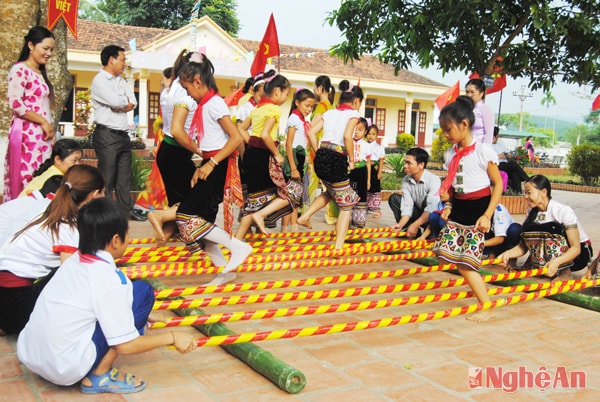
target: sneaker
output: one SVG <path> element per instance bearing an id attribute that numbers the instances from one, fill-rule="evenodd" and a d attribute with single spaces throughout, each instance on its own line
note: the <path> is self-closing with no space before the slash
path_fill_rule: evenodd
<path id="1" fill-rule="evenodd" d="M 147 220 L 147 216 L 144 216 L 139 210 L 135 209 L 134 209 L 130 212 L 129 216 L 130 220 L 137 221 L 145 221 Z"/>

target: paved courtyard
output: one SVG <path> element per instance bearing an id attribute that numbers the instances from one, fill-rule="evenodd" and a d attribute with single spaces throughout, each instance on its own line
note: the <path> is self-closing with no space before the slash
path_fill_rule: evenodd
<path id="1" fill-rule="evenodd" d="M 57 387 L 29 372 L 17 360 L 15 350 L 16 336 L 0 337 L 0 401 L 180 401 L 497 401 L 505 400 L 528 401 L 597 401 L 600 388 L 600 315 L 596 312 L 547 299 L 541 299 L 498 308 L 495 319 L 484 323 L 473 323 L 461 316 L 345 333 L 258 342 L 254 344 L 304 373 L 307 386 L 297 395 L 288 394 L 217 345 L 202 347 L 185 356 L 172 350 L 160 349 L 139 355 L 119 358 L 117 366 L 146 380 L 149 387 L 139 394 L 86 396 L 80 393 L 78 386 Z M 474 304 L 474 298 L 339 313 L 285 317 L 225 323 L 231 330 L 242 333 L 349 323 L 444 310 Z M 420 265 L 409 261 L 239 273 L 236 282 L 275 281 L 407 268 Z M 331 299 L 233 305 L 203 308 L 205 313 L 216 313 L 346 303 L 469 290 L 462 287 Z M 445 272 L 433 272 L 364 281 L 296 288 L 235 292 L 228 295 L 335 289 L 457 279 L 456 275 Z M 600 225 L 597 216 L 600 195 L 554 191 L 554 198 L 573 207 L 598 252 L 600 245 Z M 196 286 L 209 281 L 214 275 L 201 275 L 159 279 L 169 287 Z M 469 388 L 469 377 L 477 373 L 476 368 L 482 368 L 487 377 L 504 375 L 503 379 L 478 389 Z M 389 226 L 394 222 L 387 204 L 382 203 L 383 218 L 369 218 L 368 227 Z M 131 222 L 132 238 L 150 237 L 152 232 L 148 222 Z M 321 213 L 313 218 L 313 230 L 332 230 Z M 576 384 L 562 374 L 585 375 L 585 384 Z M 177 328 L 203 338 L 202 333 L 191 327 Z M 551 380 L 549 387 L 542 381 L 546 371 Z M 523 373 L 520 382 L 514 382 L 519 371 Z M 586 292 L 600 295 L 599 289 Z M 172 316 L 171 312 L 160 312 L 165 316 Z M 499 273 L 503 269 L 488 268 Z M 492 385 L 506 388 L 495 390 Z M 495 300 L 506 296 L 491 296 Z M 521 222 L 525 216 L 516 216 Z M 564 389 L 557 385 L 573 387 Z"/>

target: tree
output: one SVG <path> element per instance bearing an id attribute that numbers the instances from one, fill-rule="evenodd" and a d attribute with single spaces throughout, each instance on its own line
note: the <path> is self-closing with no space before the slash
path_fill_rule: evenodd
<path id="1" fill-rule="evenodd" d="M 570 143 L 573 145 L 578 145 L 584 143 L 586 139 L 591 133 L 590 126 L 581 124 L 575 126 L 568 129 L 565 135 L 565 141 Z"/>
<path id="2" fill-rule="evenodd" d="M 520 123 L 520 113 L 516 113 L 512 114 L 501 114 L 499 118 L 499 126 L 506 126 L 507 129 L 518 130 Z M 531 114 L 524 111 L 523 116 L 523 126 L 525 130 L 532 125 L 531 120 L 530 122 Z"/>
<path id="3" fill-rule="evenodd" d="M 501 67 L 504 73 L 514 78 L 521 77 L 528 79 L 530 89 L 550 90 L 558 79 L 566 83 L 589 84 L 595 89 L 600 87 L 600 17 L 599 0 L 548 1 L 473 0 L 346 0 L 341 3 L 339 9 L 332 11 L 326 20 L 331 26 L 336 25 L 346 39 L 332 47 L 332 52 L 347 62 L 375 51 L 381 61 L 394 65 L 397 70 L 410 68 L 414 61 L 424 69 L 435 64 L 445 73 L 452 71 L 477 72 L 481 75 L 492 75 L 495 67 Z"/>
<path id="4" fill-rule="evenodd" d="M 541 105 L 546 107 L 547 111 L 546 110 L 546 114 L 544 117 L 544 130 L 547 126 L 547 120 L 548 110 L 551 105 L 556 105 L 557 103 L 556 99 L 555 98 L 550 91 L 546 91 L 544 94 L 544 98 L 542 98 L 541 103 Z"/>
<path id="5" fill-rule="evenodd" d="M 109 22 L 117 24 L 159 28 L 170 29 L 178 29 L 189 23 L 192 10 L 197 0 L 99 0 L 97 8 L 107 16 Z M 236 15 L 237 0 L 201 0 L 198 18 L 204 15 L 208 16 L 230 35 L 236 37 L 239 30 L 239 21 Z M 93 15 L 91 19 L 97 19 Z"/>

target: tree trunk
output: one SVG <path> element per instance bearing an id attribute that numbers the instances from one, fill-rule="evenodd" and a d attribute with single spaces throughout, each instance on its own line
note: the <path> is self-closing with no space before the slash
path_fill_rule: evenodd
<path id="1" fill-rule="evenodd" d="M 0 39 L 0 98 L 0 155 L 5 159 L 7 140 L 12 114 L 6 101 L 7 97 L 7 76 L 10 69 L 17 60 L 24 43 L 24 38 L 31 27 L 38 25 L 47 26 L 47 0 L 4 0 L 0 9 Z M 49 78 L 55 89 L 56 102 L 53 112 L 54 125 L 56 129 L 69 92 L 72 87 L 72 80 L 67 68 L 67 59 L 66 26 L 63 20 L 60 20 L 53 30 L 55 37 L 55 50 L 47 68 Z M 0 178 L 4 176 L 4 163 L 0 163 Z M 0 187 L 3 187 L 3 180 L 0 179 Z"/>

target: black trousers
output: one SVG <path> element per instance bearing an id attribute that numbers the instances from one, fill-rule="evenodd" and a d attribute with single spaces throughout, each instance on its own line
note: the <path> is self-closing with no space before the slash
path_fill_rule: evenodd
<path id="1" fill-rule="evenodd" d="M 507 162 L 500 162 L 498 166 L 500 170 L 506 172 L 508 177 L 508 184 L 511 189 L 517 193 L 522 193 L 521 181 L 525 181 L 529 178 L 526 172 L 522 168 L 515 160 L 512 159 Z"/>
<path id="2" fill-rule="evenodd" d="M 98 167 L 105 179 L 105 195 L 110 198 L 115 190 L 118 203 L 128 211 L 131 211 L 133 207 L 133 201 L 130 195 L 132 180 L 132 149 L 130 137 L 125 133 L 117 133 L 102 126 L 96 126 L 93 136 L 93 144 L 98 160 Z"/>

